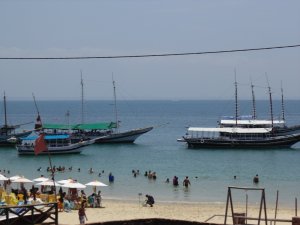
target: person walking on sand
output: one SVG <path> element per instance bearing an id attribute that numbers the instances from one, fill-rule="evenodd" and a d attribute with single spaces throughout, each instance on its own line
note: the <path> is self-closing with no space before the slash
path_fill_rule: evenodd
<path id="1" fill-rule="evenodd" d="M 187 189 L 190 184 L 191 186 L 191 184 L 189 180 L 187 175 L 183 182 L 183 187 L 184 185 Z"/>
<path id="2" fill-rule="evenodd" d="M 81 206 L 78 211 L 79 218 L 80 224 L 85 224 L 85 219 L 88 220 L 88 219 L 85 212 L 85 204 L 83 203 L 82 202 Z"/>

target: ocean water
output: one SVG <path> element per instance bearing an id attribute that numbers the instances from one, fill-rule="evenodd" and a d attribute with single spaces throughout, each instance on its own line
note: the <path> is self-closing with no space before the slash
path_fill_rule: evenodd
<path id="1" fill-rule="evenodd" d="M 72 178 L 84 183 L 97 179 L 110 186 L 100 188 L 104 198 L 129 199 L 139 201 L 140 193 L 153 195 L 157 201 L 208 202 L 225 202 L 228 186 L 265 188 L 266 192 L 267 206 L 274 206 L 277 189 L 279 193 L 279 204 L 293 206 L 295 199 L 300 197 L 300 145 L 296 144 L 293 148 L 283 149 L 188 149 L 184 143 L 175 141 L 186 133 L 186 126 L 200 126 L 215 127 L 220 117 L 234 114 L 234 101 L 118 101 L 118 118 L 121 122 L 121 130 L 150 126 L 154 126 L 153 130 L 143 135 L 133 144 L 114 144 L 92 145 L 84 148 L 81 154 L 53 156 L 51 158 L 53 165 L 57 166 L 73 167 L 73 170 L 55 174 L 55 180 Z M 48 176 L 46 169 L 49 165 L 48 156 L 19 156 L 15 148 L 0 148 L 0 170 L 10 170 L 10 174 L 3 174 L 12 176 L 17 174 L 32 179 L 38 177 L 42 174 Z M 70 123 L 81 123 L 81 106 L 79 101 L 42 101 L 37 103 L 44 123 L 67 123 L 66 112 L 70 111 Z M 7 103 L 8 119 L 11 124 L 20 124 L 34 121 L 37 115 L 33 101 L 13 101 Z M 113 112 L 113 105 L 111 101 L 86 101 L 84 107 L 84 122 L 90 122 L 113 121 L 115 116 Z M 285 114 L 288 124 L 300 124 L 300 101 L 285 101 Z M 261 193 L 257 191 L 235 191 L 233 200 L 244 201 L 246 193 L 249 197 L 249 202 L 258 203 Z M 269 118 L 269 106 L 267 101 L 257 101 L 257 113 L 259 118 Z M 241 114 L 246 115 L 251 114 L 251 101 L 240 101 L 239 109 Z M 280 101 L 274 101 L 274 115 L 277 119 L 281 114 L 281 106 Z M 144 176 L 144 171 L 156 171 L 157 180 L 150 180 Z M 191 185 L 187 190 L 181 185 L 185 176 L 189 176 Z M 174 175 L 178 176 L 180 185 L 176 189 L 172 185 L 172 179 Z M 257 174 L 260 178 L 260 182 L 257 186 L 252 183 L 252 177 Z M 107 179 L 110 171 L 115 177 L 115 182 L 110 185 Z M 32 129 L 34 124 L 26 124 L 21 129 Z M 131 170 L 139 170 L 140 174 L 135 178 Z M 91 168 L 95 170 L 92 175 L 87 171 Z M 90 193 L 92 188 L 87 188 L 85 192 Z M 165 183 L 166 178 L 170 178 L 170 183 Z M 42 171 L 37 171 L 38 167 L 42 167 Z M 1 107 L 1 115 L 3 115 L 3 108 Z M 76 170 L 80 168 L 80 173 Z"/>

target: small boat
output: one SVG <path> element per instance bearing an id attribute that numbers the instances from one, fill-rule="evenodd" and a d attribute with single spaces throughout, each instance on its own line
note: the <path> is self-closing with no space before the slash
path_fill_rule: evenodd
<path id="1" fill-rule="evenodd" d="M 17 131 L 17 130 L 21 125 L 25 125 L 26 124 L 12 125 L 8 125 L 7 118 L 6 101 L 6 97 L 4 93 L 4 125 L 0 126 L 0 146 L 15 146 L 16 144 L 19 140 L 19 138 L 28 136 L 32 131 Z"/>
<path id="2" fill-rule="evenodd" d="M 47 146 L 48 150 L 46 151 L 41 152 L 40 154 L 46 154 L 50 153 L 51 155 L 54 154 L 68 154 L 81 153 L 83 147 L 87 146 L 94 143 L 94 140 L 79 141 L 75 143 L 71 143 L 70 135 L 69 134 L 65 134 L 51 135 L 47 134 L 44 139 L 45 139 Z M 30 135 L 30 136 L 23 138 L 21 138 L 21 143 L 16 146 L 17 150 L 18 150 L 18 154 L 23 155 L 31 155 L 35 154 L 34 148 L 35 146 L 35 142 L 38 137 L 37 135 Z"/>
<path id="3" fill-rule="evenodd" d="M 186 135 L 177 140 L 180 142 L 186 142 L 189 148 L 257 148 L 280 147 L 290 147 L 300 141 L 300 125 L 291 126 L 291 127 L 286 126 L 285 122 L 283 98 L 283 90 L 282 93 L 282 119 L 274 120 L 273 115 L 271 90 L 269 86 L 270 105 L 271 119 L 257 119 L 256 114 L 255 101 L 253 89 L 252 88 L 253 110 L 253 115 L 249 116 L 238 116 L 237 91 L 237 84 L 235 81 L 235 99 L 236 113 L 235 117 L 224 118 L 219 123 L 219 127 L 215 128 L 197 127 L 189 127 Z"/>

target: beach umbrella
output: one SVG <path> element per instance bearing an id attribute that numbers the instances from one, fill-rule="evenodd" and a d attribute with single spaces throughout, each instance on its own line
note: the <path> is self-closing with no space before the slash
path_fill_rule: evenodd
<path id="1" fill-rule="evenodd" d="M 33 179 L 34 182 L 42 182 L 47 181 L 50 179 L 45 177 L 44 177 L 41 177 Z"/>
<path id="2" fill-rule="evenodd" d="M 93 186 L 93 190 L 96 194 L 96 187 L 102 187 L 109 186 L 97 180 L 93 180 L 95 181 L 92 181 L 84 185 L 91 186 Z"/>
<path id="3" fill-rule="evenodd" d="M 83 189 L 87 187 L 86 186 L 78 182 L 73 181 L 73 182 L 66 183 L 60 186 L 67 188 L 79 189 Z"/>
<path id="4" fill-rule="evenodd" d="M 57 181 L 57 182 L 61 184 L 65 184 L 73 182 L 75 182 L 73 179 L 69 178 L 69 179 Z"/>
<path id="5" fill-rule="evenodd" d="M 12 182 L 15 183 L 32 183 L 33 181 L 28 179 L 24 177 L 20 177 L 18 178 L 13 180 Z"/>
<path id="6" fill-rule="evenodd" d="M 12 182 L 13 181 L 21 177 L 22 176 L 16 175 L 9 178 Z"/>
<path id="7" fill-rule="evenodd" d="M 100 186 L 104 186 L 102 187 L 107 186 L 109 186 L 97 180 L 93 180 L 95 181 L 92 181 L 88 183 L 84 184 L 86 185 L 89 186 L 95 186 L 93 187 Z"/>
<path id="8" fill-rule="evenodd" d="M 57 186 L 61 186 L 62 185 L 58 183 L 53 181 L 53 180 L 48 179 L 48 180 L 38 183 L 35 185 L 42 186 L 55 186 L 53 185 Z"/>
<path id="9" fill-rule="evenodd" d="M 10 178 L 5 177 L 4 175 L 0 174 L 0 181 L 5 181 L 9 179 Z"/>

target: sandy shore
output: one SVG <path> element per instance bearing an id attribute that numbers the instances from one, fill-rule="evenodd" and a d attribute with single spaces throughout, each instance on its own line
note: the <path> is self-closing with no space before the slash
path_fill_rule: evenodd
<path id="1" fill-rule="evenodd" d="M 225 215 L 225 209 L 226 203 L 180 203 L 158 202 L 152 207 L 145 207 L 137 201 L 129 201 L 111 200 L 103 199 L 103 208 L 87 208 L 86 212 L 88 219 L 85 223 L 90 223 L 112 221 L 137 219 L 158 218 L 204 222 L 215 215 Z M 59 212 L 59 224 L 79 224 L 78 213 L 77 209 L 70 212 Z M 295 214 L 295 210 L 291 208 L 279 208 L 277 214 L 277 218 L 291 220 Z M 259 205 L 257 205 L 248 207 L 248 217 L 258 217 L 259 213 Z M 217 216 L 207 221 L 213 223 L 224 223 L 224 216 Z M 274 218 L 275 212 L 274 207 L 268 207 L 267 218 Z M 246 211 L 245 206 L 239 205 L 235 205 L 235 212 L 240 213 Z M 228 217 L 228 222 L 232 224 L 232 219 Z M 257 224 L 257 220 L 251 223 Z"/>

